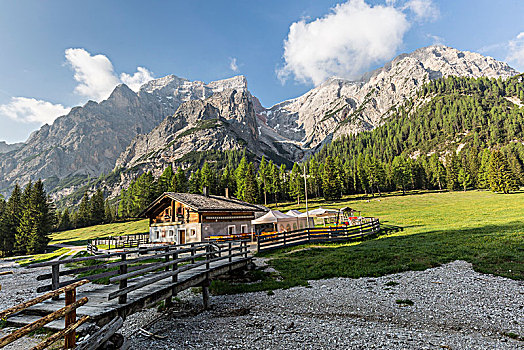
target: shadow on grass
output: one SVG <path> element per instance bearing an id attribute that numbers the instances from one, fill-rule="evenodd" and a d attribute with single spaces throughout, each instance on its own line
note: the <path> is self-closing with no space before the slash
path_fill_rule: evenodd
<path id="1" fill-rule="evenodd" d="M 307 280 L 341 277 L 355 278 L 366 277 L 375 277 L 412 270 L 419 271 L 434 267 L 457 260 L 464 260 L 472 264 L 475 271 L 493 274 L 517 280 L 524 280 L 524 222 L 512 222 L 504 225 L 492 225 L 476 228 L 467 228 L 460 230 L 441 230 L 402 236 L 383 237 L 364 241 L 355 245 L 325 243 L 320 247 L 312 245 L 304 245 L 262 254 L 270 259 L 269 264 L 279 272 L 282 280 L 278 283 L 268 282 L 259 285 L 260 290 L 277 289 L 279 284 L 287 288 L 294 286 L 307 284 Z M 249 290 L 236 287 L 236 292 L 257 291 L 256 283 L 250 285 Z"/>

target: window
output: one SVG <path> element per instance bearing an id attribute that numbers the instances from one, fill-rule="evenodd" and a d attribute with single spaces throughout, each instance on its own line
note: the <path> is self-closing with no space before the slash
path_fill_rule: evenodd
<path id="1" fill-rule="evenodd" d="M 172 229 L 171 228 L 168 232 L 168 237 L 173 237 L 174 235 L 174 230 Z"/>
<path id="2" fill-rule="evenodd" d="M 293 223 L 293 230 L 297 230 L 297 224 L 295 223 Z"/>
<path id="3" fill-rule="evenodd" d="M 194 229 L 190 229 L 190 236 L 192 237 L 196 237 L 196 229 L 192 228 Z"/>
<path id="4" fill-rule="evenodd" d="M 248 233 L 248 225 L 241 225 L 241 233 Z"/>
<path id="5" fill-rule="evenodd" d="M 236 226 L 234 225 L 229 225 L 228 228 L 228 235 L 235 235 L 236 233 Z"/>

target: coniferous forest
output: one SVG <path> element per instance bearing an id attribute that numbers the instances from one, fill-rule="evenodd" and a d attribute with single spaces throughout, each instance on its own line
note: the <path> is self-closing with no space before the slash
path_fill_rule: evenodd
<path id="1" fill-rule="evenodd" d="M 263 157 L 259 159 L 247 152 L 238 150 L 226 152 L 210 151 L 192 155 L 179 166 L 168 166 L 157 179 L 149 171 L 135 178 L 113 203 L 109 203 L 100 187 L 90 195 L 86 191 L 75 211 L 66 209 L 57 214 L 40 181 L 26 185 L 23 190 L 16 185 L 8 201 L 0 200 L 0 250 L 3 255 L 41 252 L 47 245 L 51 230 L 64 230 L 111 222 L 117 219 L 137 217 L 148 204 L 165 191 L 201 193 L 205 186 L 211 194 L 224 195 L 226 187 L 236 198 L 253 203 L 269 204 L 292 200 L 300 202 L 305 196 L 304 173 L 307 177 L 308 198 L 338 199 L 344 195 L 357 194 L 380 196 L 383 192 L 419 190 L 449 190 L 488 189 L 495 192 L 508 193 L 524 185 L 524 108 L 520 106 L 524 100 L 524 76 L 519 75 L 507 80 L 482 78 L 477 79 L 451 77 L 431 81 L 420 89 L 415 97 L 390 110 L 384 124 L 371 131 L 341 137 L 300 163 L 289 165 L 276 163 Z"/>
<path id="2" fill-rule="evenodd" d="M 212 194 L 223 195 L 226 187 L 238 198 L 250 202 L 266 204 L 291 200 L 300 201 L 305 197 L 304 166 L 306 171 L 308 198 L 320 197 L 331 200 L 350 194 L 382 195 L 381 192 L 419 190 L 453 190 L 488 189 L 497 192 L 508 193 L 524 185 L 524 108 L 519 108 L 514 101 L 524 101 L 524 87 L 523 74 L 510 79 L 466 78 L 449 77 L 432 81 L 424 86 L 413 99 L 391 110 L 388 118 L 383 125 L 371 131 L 343 137 L 326 146 L 303 163 L 295 163 L 290 169 L 263 157 L 259 162 L 248 161 L 246 155 L 238 162 L 221 163 L 204 161 L 202 168 L 189 172 L 169 166 L 157 180 L 150 172 L 140 176 L 120 195 L 118 213 L 121 217 L 137 216 L 149 202 L 165 191 L 200 193 L 206 186 Z"/>
<path id="3" fill-rule="evenodd" d="M 35 184 L 30 182 L 22 189 L 16 184 L 7 202 L 2 198 L 0 201 L 0 254 L 3 256 L 14 254 L 31 254 L 43 252 L 50 240 L 49 235 L 56 225 L 56 216 L 54 206 L 46 194 L 42 181 L 38 180 Z"/>

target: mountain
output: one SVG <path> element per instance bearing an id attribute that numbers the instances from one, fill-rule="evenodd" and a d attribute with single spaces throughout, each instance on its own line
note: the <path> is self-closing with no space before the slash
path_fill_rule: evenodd
<path id="1" fill-rule="evenodd" d="M 84 106 L 73 108 L 67 115 L 57 118 L 52 125 L 45 125 L 31 135 L 29 139 L 18 149 L 8 155 L 0 155 L 0 189 L 5 192 L 15 182 L 23 183 L 40 178 L 49 179 L 48 188 L 58 184 L 61 180 L 72 176 L 97 177 L 102 173 L 107 173 L 113 170 L 117 159 L 137 134 L 148 133 L 166 117 L 174 114 L 182 103 L 195 99 L 205 99 L 218 92 L 234 87 L 245 88 L 246 82 L 243 76 L 209 83 L 193 82 L 171 75 L 144 84 L 136 93 L 123 84 L 116 87 L 108 99 L 98 103 L 90 100 Z"/>
<path id="2" fill-rule="evenodd" d="M 472 77 L 507 78 L 519 73 L 504 63 L 478 54 L 442 46 L 431 46 L 398 56 L 383 67 L 369 73 L 354 81 L 332 78 L 301 96 L 265 109 L 248 88 L 246 78 L 241 76 L 209 83 L 193 82 L 171 75 L 145 83 L 136 93 L 124 85 L 117 86 L 108 99 L 99 103 L 90 101 L 83 106 L 74 108 L 67 115 L 60 117 L 51 125 L 45 125 L 31 136 L 19 149 L 0 155 L 0 191 L 6 193 L 15 182 L 21 183 L 42 178 L 55 199 L 60 199 L 92 186 L 103 184 L 114 195 L 139 173 L 150 170 L 158 176 L 168 164 L 182 161 L 189 162 L 208 151 L 246 150 L 253 158 L 265 156 L 278 163 L 288 163 L 302 160 L 343 135 L 351 135 L 376 128 L 395 115 L 397 108 L 413 98 L 425 83 L 447 76 Z"/>
<path id="3" fill-rule="evenodd" d="M 140 165 L 141 170 L 162 170 L 168 165 L 192 152 L 202 152 L 212 150 L 225 151 L 244 148 L 259 157 L 263 156 L 283 162 L 299 158 L 302 152 L 300 148 L 293 142 L 279 135 L 267 126 L 257 113 L 257 109 L 261 108 L 257 99 L 252 96 L 246 86 L 239 88 L 227 88 L 203 100 L 194 100 L 183 103 L 173 116 L 169 116 L 148 134 L 137 135 L 130 145 L 122 154 L 115 165 L 119 168 L 131 168 Z"/>
<path id="4" fill-rule="evenodd" d="M 8 153 L 14 150 L 16 150 L 22 147 L 23 145 L 23 143 L 19 143 L 9 144 L 4 141 L 0 141 L 0 154 L 4 153 Z"/>
<path id="5" fill-rule="evenodd" d="M 479 54 L 439 45 L 419 49 L 409 54 L 402 54 L 380 68 L 365 75 L 356 82 L 338 78 L 332 78 L 298 98 L 282 102 L 261 112 L 266 117 L 268 125 L 281 135 L 298 142 L 305 148 L 314 148 L 341 135 L 357 133 L 361 131 L 373 129 L 381 124 L 393 107 L 414 95 L 419 87 L 430 80 L 449 76 L 472 77 L 507 78 L 519 73 L 505 63 Z"/>

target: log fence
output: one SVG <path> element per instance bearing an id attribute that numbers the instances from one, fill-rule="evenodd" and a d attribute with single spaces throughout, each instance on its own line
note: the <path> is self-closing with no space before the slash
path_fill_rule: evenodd
<path id="1" fill-rule="evenodd" d="M 343 241 L 375 235 L 380 231 L 380 223 L 378 218 L 363 218 L 359 224 L 350 226 L 338 227 L 307 228 L 293 231 L 277 233 L 269 235 L 258 236 L 257 243 L 257 252 L 267 251 L 282 248 L 311 243 L 318 243 Z"/>
<path id="2" fill-rule="evenodd" d="M 32 350 L 40 350 L 45 349 L 64 336 L 64 348 L 68 349 L 76 347 L 76 329 L 88 320 L 89 316 L 85 316 L 76 321 L 76 309 L 88 302 L 87 296 L 76 301 L 76 288 L 77 288 L 89 282 L 88 280 L 81 280 L 67 286 L 63 287 L 0 312 L 0 319 L 5 320 L 14 315 L 16 315 L 30 307 L 51 299 L 65 292 L 65 306 L 7 335 L 0 339 L 0 349 L 9 344 L 46 325 L 51 322 L 61 318 L 65 318 L 65 325 L 63 330 L 59 331 L 32 348 Z"/>
<path id="3" fill-rule="evenodd" d="M 133 235 L 116 236 L 112 236 L 100 238 L 95 238 L 88 242 L 88 251 L 90 246 L 94 247 L 103 246 L 107 246 L 106 250 L 117 249 L 139 248 L 142 245 L 150 243 L 149 238 L 149 234 L 131 234 Z"/>

